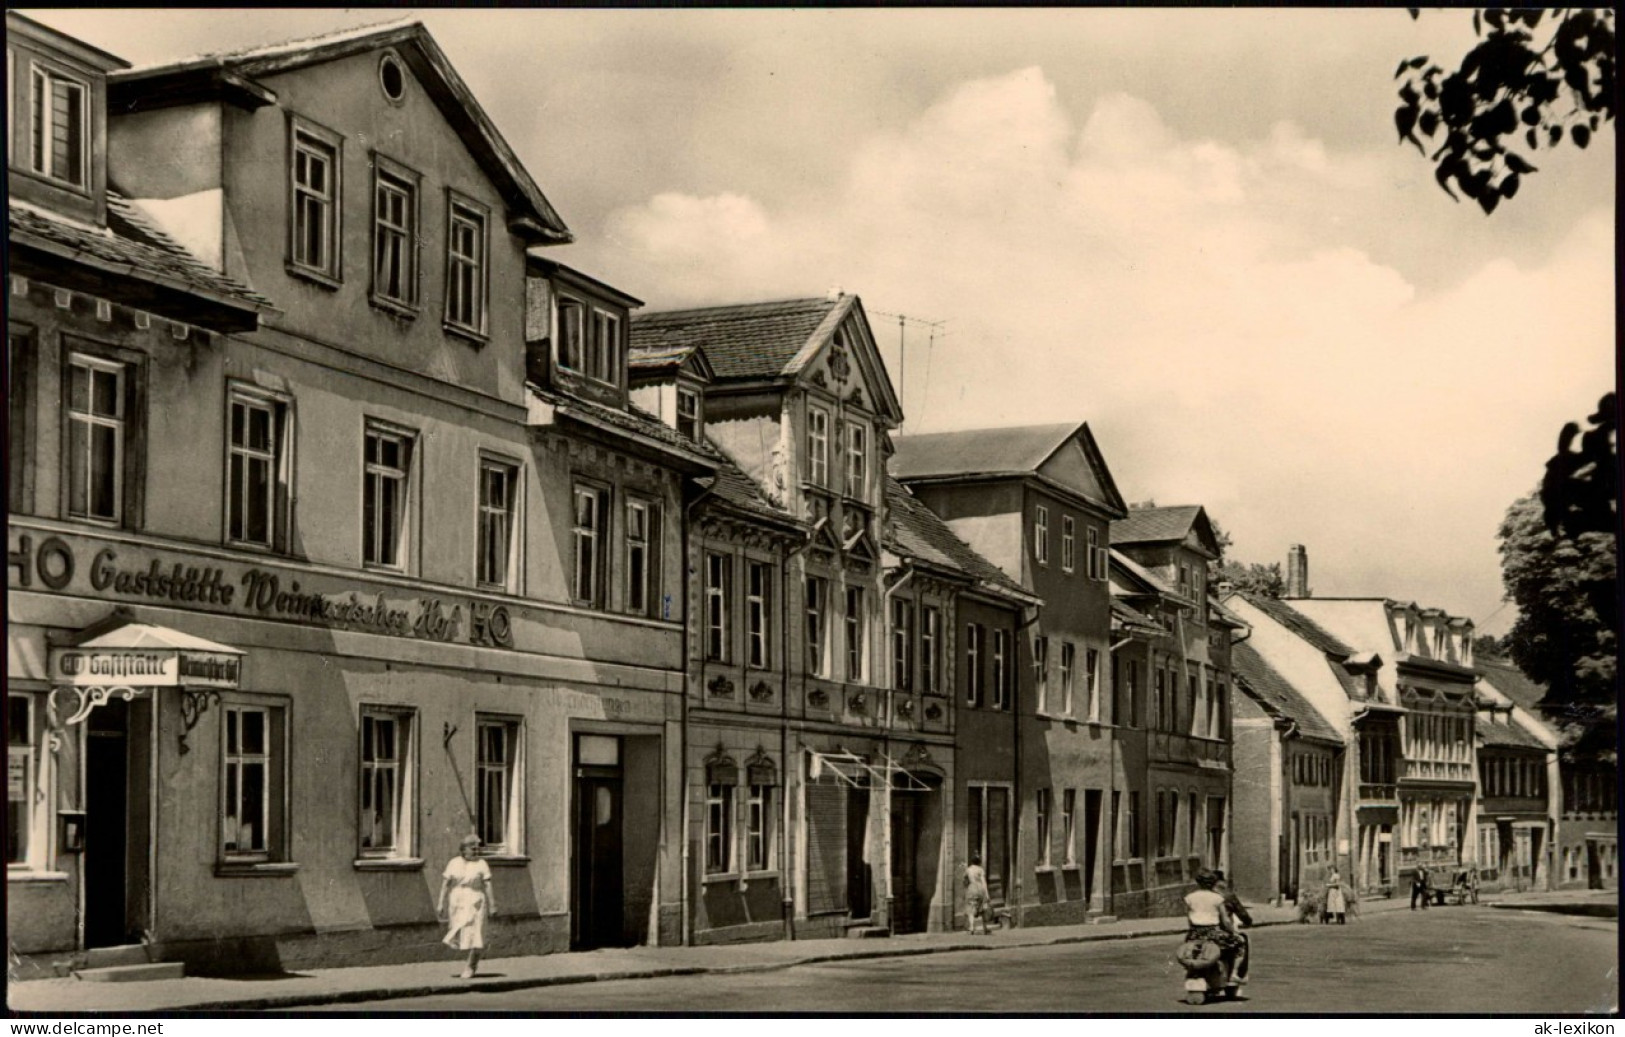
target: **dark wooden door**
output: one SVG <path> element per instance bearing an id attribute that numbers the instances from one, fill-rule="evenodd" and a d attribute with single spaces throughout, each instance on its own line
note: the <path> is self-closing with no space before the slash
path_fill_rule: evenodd
<path id="1" fill-rule="evenodd" d="M 921 798 L 919 794 L 894 793 L 891 798 L 891 886 L 894 903 L 895 916 L 891 921 L 892 930 L 897 933 L 922 932 L 924 898 L 917 887 L 918 849 Z"/>
<path id="2" fill-rule="evenodd" d="M 847 898 L 849 915 L 853 920 L 870 918 L 872 914 L 872 882 L 866 851 L 867 845 L 870 789 L 861 787 L 848 790 L 846 827 L 847 843 Z"/>
<path id="3" fill-rule="evenodd" d="M 86 788 L 85 847 L 83 857 L 85 873 L 85 943 L 87 947 L 119 946 L 132 940 L 127 923 L 127 852 L 129 799 L 128 702 L 116 698 L 92 711 L 87 719 L 85 760 Z"/>
<path id="4" fill-rule="evenodd" d="M 582 949 L 624 945 L 622 827 L 622 781 L 619 775 L 593 774 L 594 769 L 583 768 L 575 783 L 574 893 L 572 909 L 575 948 Z"/>

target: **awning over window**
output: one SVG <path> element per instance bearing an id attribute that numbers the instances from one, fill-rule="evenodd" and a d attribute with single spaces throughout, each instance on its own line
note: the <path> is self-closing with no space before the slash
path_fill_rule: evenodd
<path id="1" fill-rule="evenodd" d="M 904 764 L 883 753 L 876 753 L 873 760 L 846 751 L 826 752 L 807 750 L 809 757 L 809 779 L 815 781 L 825 776 L 832 776 L 842 783 L 854 787 L 878 787 L 891 791 L 934 791 L 940 782 L 940 776 L 926 770 L 912 770 Z"/>

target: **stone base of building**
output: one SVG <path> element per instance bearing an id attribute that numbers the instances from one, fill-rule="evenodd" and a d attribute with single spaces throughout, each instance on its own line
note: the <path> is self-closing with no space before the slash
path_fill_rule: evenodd
<path id="1" fill-rule="evenodd" d="M 774 920 L 695 931 L 693 942 L 697 946 L 776 941 L 784 938 L 785 932 L 782 920 Z M 804 936 L 799 922 L 796 935 Z"/>

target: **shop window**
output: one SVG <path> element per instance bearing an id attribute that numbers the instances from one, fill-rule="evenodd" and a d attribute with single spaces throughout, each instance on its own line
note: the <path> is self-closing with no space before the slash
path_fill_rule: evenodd
<path id="1" fill-rule="evenodd" d="M 412 857 L 414 844 L 415 774 L 414 716 L 410 710 L 363 706 L 360 715 L 360 852 L 363 857 Z"/>
<path id="2" fill-rule="evenodd" d="M 410 477 L 416 435 L 408 431 L 369 421 L 365 430 L 363 504 L 363 561 L 366 565 L 403 570 L 406 566 L 406 535 L 408 524 Z"/>
<path id="3" fill-rule="evenodd" d="M 292 410 L 290 401 L 235 385 L 229 391 L 226 534 L 230 543 L 286 552 L 289 543 L 292 475 Z"/>
<path id="4" fill-rule="evenodd" d="M 748 664 L 759 669 L 771 666 L 771 612 L 772 568 L 767 562 L 747 561 L 746 613 Z"/>
<path id="5" fill-rule="evenodd" d="M 521 723 L 514 719 L 476 716 L 476 822 L 483 852 L 489 855 L 521 855 L 524 851 L 522 826 L 524 785 L 521 752 Z"/>
<path id="6" fill-rule="evenodd" d="M 32 67 L 30 123 L 32 170 L 50 179 L 81 189 L 88 187 L 89 131 L 89 88 L 87 84 L 58 70 L 37 66 Z"/>
<path id="7" fill-rule="evenodd" d="M 289 265 L 293 272 L 333 281 L 340 280 L 341 196 L 342 145 L 340 136 L 298 117 L 290 120 L 290 238 Z"/>
<path id="8" fill-rule="evenodd" d="M 222 856 L 226 861 L 263 862 L 287 860 L 286 792 L 286 710 L 281 706 L 240 703 L 227 703 L 223 709 Z"/>
<path id="9" fill-rule="evenodd" d="M 726 663 L 730 657 L 730 632 L 732 569 L 730 556 L 708 552 L 705 558 L 705 612 L 706 660 Z"/>
<path id="10" fill-rule="evenodd" d="M 372 294 L 375 301 L 411 310 L 416 307 L 418 300 L 418 262 L 419 178 L 417 173 L 374 153 L 374 200 Z"/>
<path id="11" fill-rule="evenodd" d="M 38 750 L 39 736 L 36 730 L 36 700 L 33 695 L 7 694 L 8 796 L 6 819 L 7 832 L 6 839 L 8 867 L 26 867 L 39 865 L 43 846 L 35 833 L 44 812 L 44 802 L 36 795 L 41 761 Z"/>
<path id="12" fill-rule="evenodd" d="M 476 580 L 480 585 L 510 591 L 514 589 L 515 562 L 518 544 L 515 535 L 519 469 L 515 465 L 491 458 L 481 457 L 479 465 L 478 532 Z"/>
<path id="13" fill-rule="evenodd" d="M 608 490 L 578 483 L 574 490 L 573 540 L 574 552 L 573 597 L 576 604 L 602 609 L 604 602 L 603 592 L 608 515 Z"/>
<path id="14" fill-rule="evenodd" d="M 484 206 L 448 190 L 445 322 L 450 328 L 483 337 L 486 328 L 487 266 L 487 212 Z"/>

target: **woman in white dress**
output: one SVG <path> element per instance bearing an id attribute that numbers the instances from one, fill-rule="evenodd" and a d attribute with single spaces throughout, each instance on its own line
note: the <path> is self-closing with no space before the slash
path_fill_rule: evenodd
<path id="1" fill-rule="evenodd" d="M 471 834 L 461 841 L 459 855 L 449 861 L 443 873 L 443 882 L 437 903 L 436 916 L 448 922 L 448 930 L 443 942 L 450 947 L 468 952 L 467 966 L 459 978 L 471 978 L 475 975 L 484 947 L 484 924 L 487 917 L 494 912 L 491 871 L 487 862 L 477 856 L 481 840 Z"/>
<path id="2" fill-rule="evenodd" d="M 1345 924 L 1347 911 L 1346 894 L 1338 872 L 1334 867 L 1327 876 L 1324 897 L 1323 921 L 1330 923 L 1334 918 L 1338 924 Z"/>

